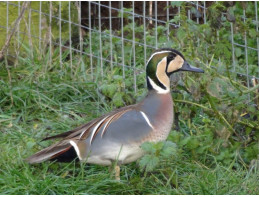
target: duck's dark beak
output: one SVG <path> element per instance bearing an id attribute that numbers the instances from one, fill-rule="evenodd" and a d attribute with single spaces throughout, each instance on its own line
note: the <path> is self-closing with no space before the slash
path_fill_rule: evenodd
<path id="1" fill-rule="evenodd" d="M 183 66 L 178 70 L 181 71 L 186 71 L 195 72 L 204 73 L 204 70 L 203 70 L 199 68 L 194 67 L 190 65 L 185 61 L 184 62 Z"/>

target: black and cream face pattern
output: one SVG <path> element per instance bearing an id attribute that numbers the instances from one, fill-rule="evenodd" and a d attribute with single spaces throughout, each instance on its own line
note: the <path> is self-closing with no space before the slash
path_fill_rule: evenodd
<path id="1" fill-rule="evenodd" d="M 160 94 L 165 94 L 170 92 L 170 81 L 169 76 L 174 72 L 178 71 L 183 65 L 185 61 L 183 55 L 179 52 L 175 50 L 171 49 L 161 49 L 161 50 L 154 52 L 150 58 L 149 58 L 146 69 L 147 75 L 147 84 L 149 89 L 153 89 L 157 91 Z"/>

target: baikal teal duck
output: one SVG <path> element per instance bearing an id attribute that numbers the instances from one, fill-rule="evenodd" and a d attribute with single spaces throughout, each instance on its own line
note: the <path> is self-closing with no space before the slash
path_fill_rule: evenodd
<path id="1" fill-rule="evenodd" d="M 54 136 L 46 138 L 43 140 L 56 139 L 60 139 L 58 142 L 38 152 L 27 159 L 28 163 L 39 163 L 47 160 L 66 161 L 71 161 L 77 158 L 88 163 L 103 165 L 112 165 L 115 161 L 116 165 L 115 170 L 116 175 L 116 179 L 119 179 L 120 165 L 133 162 L 142 157 L 144 153 L 140 146 L 145 142 L 157 142 L 165 140 L 168 136 L 172 126 L 174 117 L 173 102 L 170 91 L 170 75 L 179 71 L 204 72 L 202 69 L 196 68 L 189 65 L 181 53 L 176 50 L 168 48 L 162 48 L 153 53 L 147 62 L 146 69 L 146 79 L 148 90 L 147 96 L 140 102 L 136 104 L 120 108 L 106 114 L 70 131 Z"/>

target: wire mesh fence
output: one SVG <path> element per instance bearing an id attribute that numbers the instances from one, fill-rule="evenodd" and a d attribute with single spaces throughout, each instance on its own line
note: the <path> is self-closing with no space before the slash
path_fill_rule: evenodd
<path id="1" fill-rule="evenodd" d="M 71 75 L 77 69 L 94 79 L 97 73 L 102 78 L 117 67 L 121 68 L 122 79 L 131 78 L 136 93 L 138 77 L 144 70 L 147 59 L 151 52 L 157 48 L 168 47 L 184 48 L 182 43 L 187 42 L 182 19 L 188 20 L 191 28 L 196 31 L 194 24 L 204 26 L 202 36 L 198 36 L 193 41 L 202 54 L 199 60 L 207 62 L 213 59 L 219 66 L 223 58 L 229 65 L 230 71 L 238 76 L 247 79 L 245 83 L 248 88 L 254 79 L 259 79 L 259 71 L 258 2 L 253 2 L 249 4 L 240 3 L 241 9 L 234 9 L 235 3 L 223 3 L 199 1 L 195 2 L 176 2 L 164 1 L 136 2 L 132 1 L 120 2 L 93 2 L 0 2 L 1 15 L 0 24 L 0 44 L 1 48 L 0 59 L 5 57 L 17 67 L 20 57 L 28 57 L 47 58 L 46 71 L 58 57 L 60 69 L 70 67 Z M 209 32 L 209 27 L 216 32 L 218 42 L 212 41 L 206 34 L 206 28 Z M 227 40 L 224 46 L 219 41 Z M 124 86 L 127 86 L 127 81 L 123 80 Z M 28 49 L 33 49 L 34 53 Z"/>

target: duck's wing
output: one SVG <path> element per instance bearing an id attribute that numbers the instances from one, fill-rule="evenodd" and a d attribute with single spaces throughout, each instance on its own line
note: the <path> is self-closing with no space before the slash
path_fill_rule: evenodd
<path id="1" fill-rule="evenodd" d="M 124 114 L 129 111 L 136 109 L 136 105 L 130 105 L 132 106 L 127 106 L 116 110 L 93 120 L 81 126 L 70 131 L 65 132 L 54 136 L 48 137 L 42 140 L 45 140 L 61 138 L 63 139 L 61 141 L 42 150 L 33 155 L 26 159 L 29 163 L 39 163 L 44 161 L 53 159 L 57 158 L 61 156 L 65 153 L 69 151 L 70 151 L 73 156 L 67 155 L 67 157 L 71 157 L 72 158 L 68 160 L 65 158 L 66 162 L 74 159 L 76 155 L 75 151 L 71 151 L 72 145 L 71 146 L 71 141 L 76 140 L 80 140 L 81 141 L 86 139 L 90 137 L 90 144 L 91 144 L 97 134 L 101 129 L 102 131 L 102 135 L 105 133 L 110 124 L 118 119 Z"/>
<path id="2" fill-rule="evenodd" d="M 136 109 L 136 105 L 131 105 L 129 106 L 123 107 L 115 110 L 100 117 L 92 120 L 91 121 L 72 130 L 56 135 L 44 138 L 42 141 L 46 141 L 46 140 L 62 138 L 65 140 L 65 139 L 69 139 L 74 138 L 79 136 L 79 139 L 85 139 L 89 137 L 91 129 L 93 129 L 94 127 L 93 133 L 95 133 L 94 138 L 98 132 L 99 132 L 103 125 L 105 125 L 105 127 L 102 132 L 104 133 L 110 124 L 119 118 L 125 113 L 132 110 Z"/>

